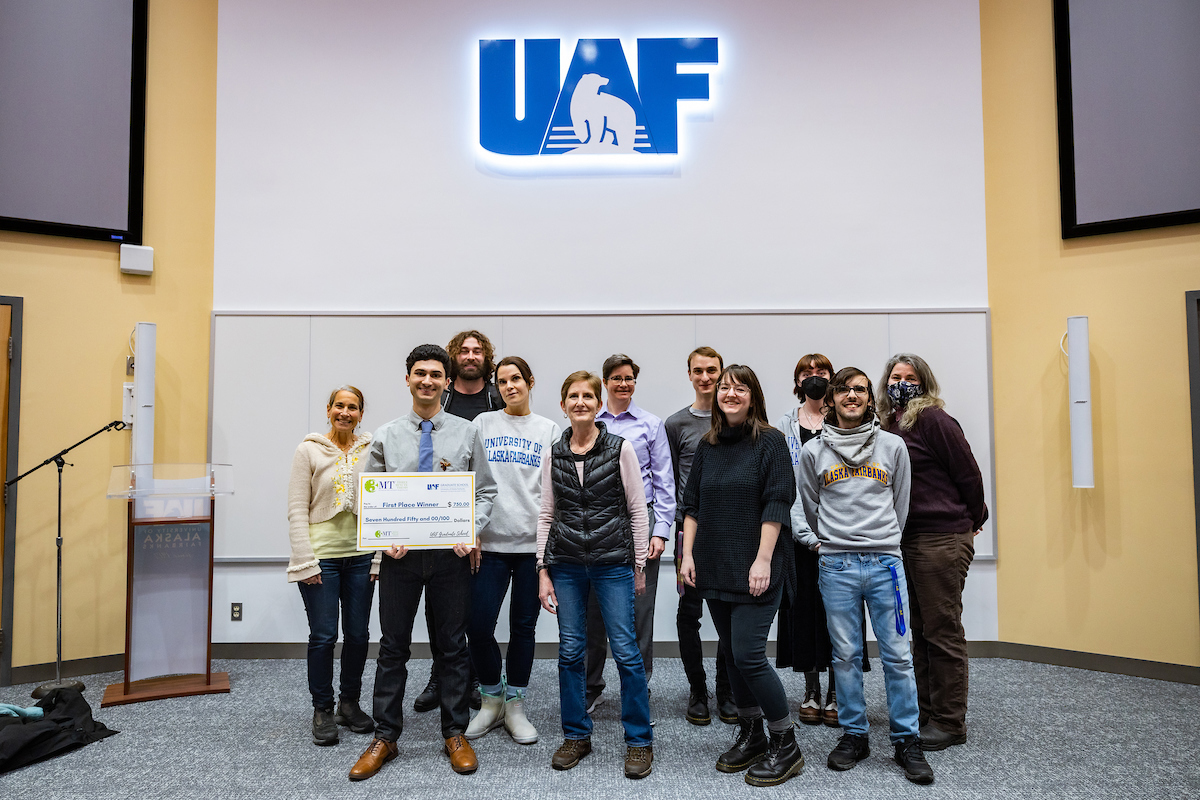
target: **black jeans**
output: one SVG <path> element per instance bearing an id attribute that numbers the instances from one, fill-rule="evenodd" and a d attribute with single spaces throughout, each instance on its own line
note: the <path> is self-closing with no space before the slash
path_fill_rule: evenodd
<path id="1" fill-rule="evenodd" d="M 720 636 L 727 644 L 729 655 L 726 659 L 734 700 L 740 709 L 759 707 L 768 721 L 774 722 L 789 717 L 790 711 L 782 682 L 766 657 L 766 646 L 769 630 L 778 609 L 781 591 L 776 590 L 774 602 L 758 603 L 736 603 L 711 599 L 707 601 L 711 617 Z"/>
<path id="2" fill-rule="evenodd" d="M 535 653 L 535 635 L 538 616 L 541 609 L 539 597 L 539 578 L 536 569 L 536 554 L 483 552 L 479 571 L 472 578 L 472 612 L 469 624 L 469 649 L 473 666 L 484 686 L 500 684 L 503 677 L 510 686 L 523 688 L 528 686 Z M 504 666 L 495 633 L 502 604 L 511 583 L 512 589 L 509 613 L 509 642 L 507 650 L 507 670 L 503 672 Z"/>
<path id="3" fill-rule="evenodd" d="M 684 585 L 684 589 L 679 601 L 676 620 L 680 656 L 689 685 L 695 691 L 707 691 L 707 678 L 703 662 L 703 652 L 700 635 L 703 600 L 695 587 Z M 728 673 L 725 664 L 726 647 L 723 639 L 718 639 L 715 686 L 717 698 L 722 699 L 732 694 Z"/>
<path id="4" fill-rule="evenodd" d="M 466 629 L 470 611 L 471 575 L 468 557 L 459 558 L 452 550 L 415 550 L 397 560 L 384 555 L 379 578 L 380 619 L 382 631 L 374 692 L 373 711 L 377 738 L 395 742 L 403 728 L 403 706 L 414 621 L 423 590 L 432 616 L 433 633 L 442 655 L 438 668 L 441 681 L 441 726 L 444 739 L 464 733 L 469 722 L 469 658 L 466 640 Z"/>

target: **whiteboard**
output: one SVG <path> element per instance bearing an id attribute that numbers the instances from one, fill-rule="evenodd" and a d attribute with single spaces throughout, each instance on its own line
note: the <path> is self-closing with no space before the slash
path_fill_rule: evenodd
<path id="1" fill-rule="evenodd" d="M 219 562 L 286 561 L 289 551 L 286 494 L 292 454 L 306 433 L 327 431 L 326 404 L 331 389 L 349 382 L 365 393 L 364 429 L 373 430 L 411 409 L 411 396 L 404 384 L 405 358 L 414 346 L 425 343 L 445 344 L 459 330 L 478 328 L 493 340 L 497 359 L 518 354 L 528 361 L 536 378 L 531 400 L 532 411 L 562 422 L 558 391 L 566 375 L 583 368 L 599 373 L 604 358 L 618 351 L 630 355 L 641 369 L 634 399 L 641 407 L 663 418 L 690 404 L 694 396 L 687 374 L 686 356 L 699 345 L 716 347 L 727 363 L 750 364 L 762 383 L 772 424 L 797 404 L 791 389 L 795 361 L 806 352 L 824 352 L 837 368 L 857 365 L 877 383 L 887 359 L 896 352 L 911 351 L 927 359 L 942 387 L 947 411 L 960 422 L 983 474 L 988 505 L 994 515 L 976 541 L 977 560 L 996 556 L 989 330 L 987 309 L 939 311 L 818 311 L 722 312 L 453 314 L 449 315 L 213 312 L 209 461 L 233 464 L 237 492 L 222 502 L 217 514 L 214 555 Z"/>

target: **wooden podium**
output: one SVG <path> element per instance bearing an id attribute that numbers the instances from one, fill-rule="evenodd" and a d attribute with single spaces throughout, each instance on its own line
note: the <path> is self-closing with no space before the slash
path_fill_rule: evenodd
<path id="1" fill-rule="evenodd" d="M 214 517 L 217 496 L 232 494 L 232 468 L 224 464 L 141 464 L 113 467 L 107 497 L 127 502 L 128 537 L 125 681 L 107 686 L 101 707 L 174 697 L 230 692 L 228 673 L 211 671 L 211 614 Z"/>

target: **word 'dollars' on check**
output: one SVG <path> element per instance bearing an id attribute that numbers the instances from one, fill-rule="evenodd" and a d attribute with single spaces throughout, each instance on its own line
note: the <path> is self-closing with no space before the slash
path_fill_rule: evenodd
<path id="1" fill-rule="evenodd" d="M 439 473 L 364 473 L 359 476 L 358 497 L 358 547 L 363 550 L 388 548 L 394 545 L 412 548 L 448 549 L 461 544 L 473 546 L 477 543 L 475 524 L 475 472 L 443 472 Z"/>

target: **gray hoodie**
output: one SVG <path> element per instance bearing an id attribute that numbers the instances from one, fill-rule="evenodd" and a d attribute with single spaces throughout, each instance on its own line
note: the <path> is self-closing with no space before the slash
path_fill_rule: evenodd
<path id="1" fill-rule="evenodd" d="M 791 529 L 794 540 L 799 544 L 810 549 L 818 543 L 818 538 L 809 525 L 803 509 L 800 480 L 800 459 L 803 446 L 800 435 L 799 408 L 792 408 L 790 412 L 778 420 L 776 426 L 785 436 L 791 458 L 797 484 L 797 496 L 791 511 Z"/>
<path id="2" fill-rule="evenodd" d="M 881 429 L 877 420 L 851 429 L 842 429 L 826 424 L 819 438 L 811 440 L 802 448 L 798 482 L 805 516 L 818 537 L 822 554 L 845 552 L 884 553 L 901 556 L 900 541 L 908 511 L 910 484 L 909 454 L 902 438 Z"/>

